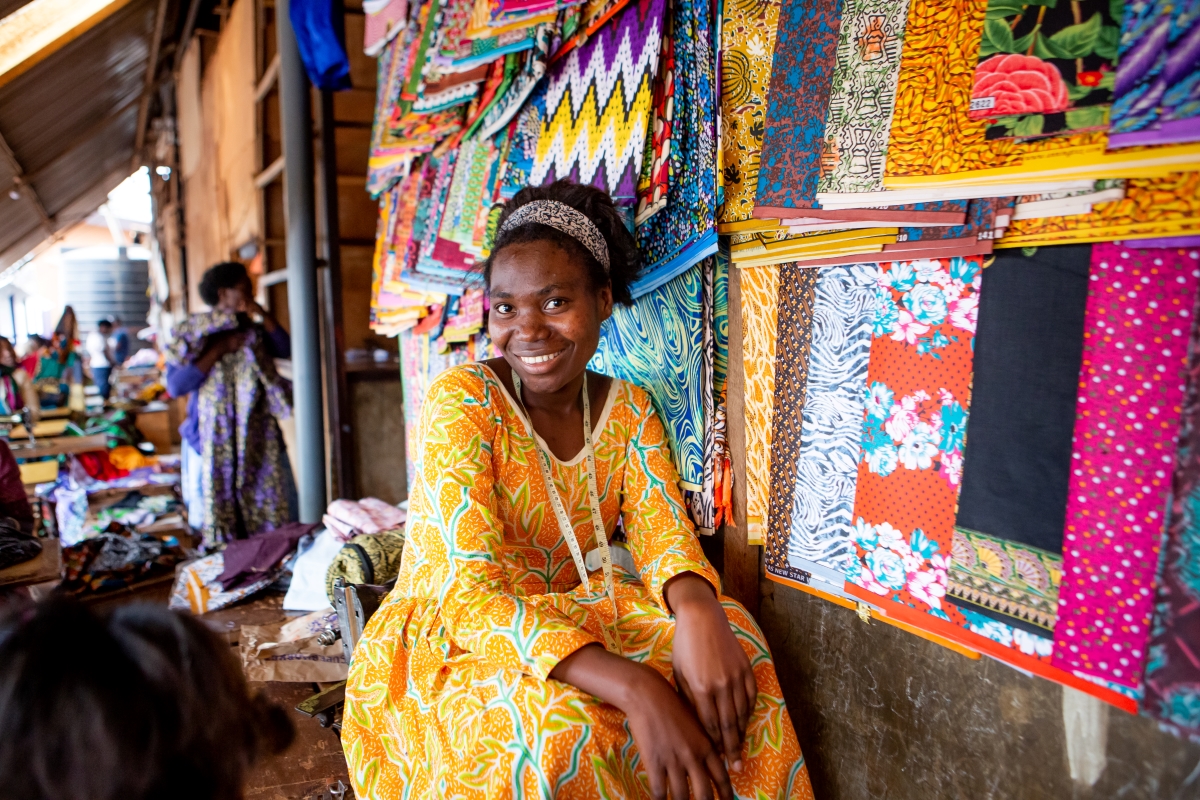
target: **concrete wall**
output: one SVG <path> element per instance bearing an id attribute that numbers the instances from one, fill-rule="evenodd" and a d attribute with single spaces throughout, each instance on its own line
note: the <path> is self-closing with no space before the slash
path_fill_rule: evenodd
<path id="1" fill-rule="evenodd" d="M 764 579 L 758 617 L 772 648 L 790 712 L 805 756 L 818 800 L 882 800 L 886 798 L 967 798 L 971 800 L 1100 800 L 1104 798 L 1183 800 L 1200 797 L 1200 747 L 1160 731 L 1152 721 L 1112 708 L 1070 690 L 1071 700 L 1099 712 L 1097 724 L 1071 740 L 1078 745 L 1075 772 L 1099 772 L 1094 785 L 1072 781 L 1064 723 L 1062 686 L 1023 674 L 986 657 L 974 661 L 881 622 L 863 623 L 854 612 Z"/>

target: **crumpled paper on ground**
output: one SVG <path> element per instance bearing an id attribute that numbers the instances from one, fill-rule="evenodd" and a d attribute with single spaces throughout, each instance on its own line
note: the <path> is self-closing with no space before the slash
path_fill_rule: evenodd
<path id="1" fill-rule="evenodd" d="M 315 612 L 306 616 L 268 625 L 243 625 L 241 629 L 240 646 L 243 668 L 247 681 L 309 682 L 334 682 L 347 679 L 348 668 L 340 641 L 326 647 L 317 643 L 317 636 L 335 615 L 329 612 Z"/>

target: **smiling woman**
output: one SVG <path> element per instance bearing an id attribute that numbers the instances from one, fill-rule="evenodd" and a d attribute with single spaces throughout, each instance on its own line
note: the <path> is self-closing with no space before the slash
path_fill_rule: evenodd
<path id="1" fill-rule="evenodd" d="M 491 305 L 489 331 L 502 358 L 449 369 L 433 383 L 423 407 L 419 474 L 411 498 L 407 543 L 396 588 L 370 621 L 350 668 L 342 737 L 358 797 L 657 798 L 811 798 L 809 780 L 763 635 L 744 608 L 719 593 L 719 578 L 704 556 L 685 510 L 664 429 L 644 389 L 586 370 L 615 301 L 629 302 L 628 284 L 638 269 L 636 245 L 606 193 L 562 182 L 521 191 L 505 209 L 485 272 Z M 629 552 L 609 545 L 620 524 Z"/>

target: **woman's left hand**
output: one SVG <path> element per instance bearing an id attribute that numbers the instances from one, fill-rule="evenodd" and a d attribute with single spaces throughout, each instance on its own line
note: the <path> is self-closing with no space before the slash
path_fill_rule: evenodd
<path id="1" fill-rule="evenodd" d="M 673 652 L 673 668 L 677 684 L 692 705 L 714 745 L 724 753 L 732 772 L 740 772 L 742 765 L 741 753 L 745 732 L 756 702 L 757 688 L 750 662 L 731 629 L 728 619 L 711 586 L 705 579 L 693 573 L 686 573 L 671 579 L 666 588 L 667 599 L 676 618 Z"/>

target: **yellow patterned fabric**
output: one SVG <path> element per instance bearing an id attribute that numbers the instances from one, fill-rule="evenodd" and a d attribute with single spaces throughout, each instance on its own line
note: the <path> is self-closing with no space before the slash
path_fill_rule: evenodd
<path id="1" fill-rule="evenodd" d="M 596 431 L 595 453 L 603 523 L 611 534 L 620 518 L 639 575 L 615 569 L 617 618 L 598 573 L 583 587 L 548 501 L 529 424 L 489 368 L 474 364 L 451 368 L 433 382 L 422 412 L 419 473 L 412 495 L 405 552 L 396 588 L 373 616 L 357 649 L 347 684 L 342 740 L 357 798 L 649 798 L 648 781 L 621 711 L 548 676 L 560 660 L 584 645 L 603 642 L 603 625 L 616 633 L 626 657 L 649 665 L 671 680 L 672 621 L 661 592 L 668 579 L 690 570 L 718 586 L 718 577 L 704 557 L 684 507 L 665 432 L 646 391 L 615 379 Z M 721 598 L 732 627 L 753 665 L 760 692 L 747 734 L 746 769 L 731 778 L 740 798 L 812 798 L 811 786 L 764 638 L 751 617 L 733 600 Z M 568 463 L 553 459 L 553 475 L 584 553 L 594 546 L 583 453 Z"/>
<path id="2" fill-rule="evenodd" d="M 1130 179 L 1126 184 L 1126 193 L 1123 199 L 1095 205 L 1090 213 L 1085 214 L 1015 220 L 995 247 L 1022 247 L 1065 242 L 1098 242 L 1126 238 L 1145 238 L 1193 234 L 1200 228 L 1200 172 L 1178 173 L 1159 179 Z"/>
<path id="3" fill-rule="evenodd" d="M 724 201 L 718 216 L 718 223 L 730 223 L 750 219 L 754 208 L 766 116 L 766 107 L 781 0 L 729 0 L 724 3 L 721 30 L 722 51 L 721 70 L 721 102 L 722 126 L 721 146 Z"/>
<path id="4" fill-rule="evenodd" d="M 743 331 L 744 393 L 744 416 L 746 451 L 747 536 L 749 544 L 762 544 L 767 524 L 771 470 L 771 433 L 775 377 L 774 373 L 777 333 L 777 299 L 779 266 L 771 266 L 739 269 Z"/>

